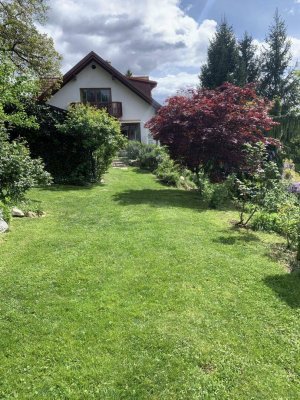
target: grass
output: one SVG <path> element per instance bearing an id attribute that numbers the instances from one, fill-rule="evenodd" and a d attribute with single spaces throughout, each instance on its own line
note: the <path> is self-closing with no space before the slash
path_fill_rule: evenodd
<path id="1" fill-rule="evenodd" d="M 0 241 L 0 399 L 188 399 L 228 399 L 232 400 L 267 399 L 299 399 L 300 387 L 300 278 L 287 273 L 282 265 L 272 259 L 270 252 L 278 237 L 266 234 L 232 230 L 229 221 L 238 217 L 234 211 L 202 210 L 196 193 L 167 188 L 156 182 L 151 174 L 141 174 L 130 169 L 126 170 L 112 169 L 106 177 L 105 184 L 89 188 L 55 187 L 46 190 L 36 189 L 29 194 L 34 201 L 42 201 L 48 216 L 37 219 L 13 219 L 11 232 Z"/>

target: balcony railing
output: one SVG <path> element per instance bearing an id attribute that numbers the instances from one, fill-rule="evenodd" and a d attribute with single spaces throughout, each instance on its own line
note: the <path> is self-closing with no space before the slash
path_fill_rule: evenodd
<path id="1" fill-rule="evenodd" d="M 85 104 L 88 104 L 97 108 L 102 108 L 106 109 L 108 113 L 112 116 L 117 118 L 121 118 L 122 116 L 122 102 L 115 102 L 105 103 L 93 102 L 89 102 Z M 79 102 L 77 103 L 73 102 L 75 103 L 71 103 L 71 105 L 82 104 Z"/>
<path id="2" fill-rule="evenodd" d="M 105 108 L 110 115 L 115 117 L 117 118 L 121 118 L 122 116 L 122 102 L 113 102 L 109 103 L 99 103 L 94 106 L 101 108 Z"/>

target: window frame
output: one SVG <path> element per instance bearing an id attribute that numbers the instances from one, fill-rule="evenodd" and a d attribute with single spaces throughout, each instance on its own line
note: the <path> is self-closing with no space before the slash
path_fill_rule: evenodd
<path id="1" fill-rule="evenodd" d="M 130 122 L 122 121 L 121 124 L 121 131 L 124 136 L 127 137 L 128 140 L 132 140 L 141 142 L 141 122 L 138 121 L 134 122 Z M 128 128 L 133 127 L 134 125 L 136 130 L 137 129 L 134 133 L 134 138 L 129 138 L 128 132 L 124 132 L 127 130 L 123 128 Z"/>
<path id="2" fill-rule="evenodd" d="M 96 88 L 92 87 L 94 88 L 80 88 L 80 98 L 82 103 L 85 104 L 102 104 L 100 105 L 111 104 L 112 102 L 112 97 L 111 88 L 106 88 L 102 87 L 100 88 Z M 96 100 L 97 101 L 93 102 L 84 101 L 84 91 L 89 91 L 87 90 L 93 91 L 96 93 L 95 97 L 97 100 L 97 92 L 95 91 L 100 91 L 100 95 L 101 94 L 101 90 L 105 90 L 109 91 L 109 101 L 107 102 L 100 102 Z"/>

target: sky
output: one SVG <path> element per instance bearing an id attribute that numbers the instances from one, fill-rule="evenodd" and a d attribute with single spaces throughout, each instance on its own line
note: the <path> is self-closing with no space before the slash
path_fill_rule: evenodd
<path id="1" fill-rule="evenodd" d="M 65 73 L 88 53 L 93 50 L 106 60 L 110 61 L 115 68 L 124 73 L 129 69 L 136 75 L 148 75 L 159 83 L 153 91 L 153 97 L 161 103 L 168 97 L 175 94 L 179 90 L 197 85 L 199 81 L 198 77 L 201 67 L 206 59 L 209 42 L 214 36 L 218 23 L 224 19 L 232 25 L 238 38 L 246 31 L 252 35 L 260 49 L 263 44 L 276 9 L 286 21 L 289 37 L 292 43 L 293 65 L 300 57 L 300 0 L 48 0 L 49 7 L 47 23 L 39 29 L 53 37 L 56 49 L 63 55 L 62 72 Z"/>

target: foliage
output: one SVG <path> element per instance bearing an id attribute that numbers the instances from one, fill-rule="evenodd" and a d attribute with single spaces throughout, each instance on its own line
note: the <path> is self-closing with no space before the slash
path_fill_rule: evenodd
<path id="1" fill-rule="evenodd" d="M 235 177 L 229 178 L 233 184 L 235 198 L 240 210 L 240 220 L 238 224 L 245 227 L 251 224 L 252 229 L 259 229 L 276 232 L 285 236 L 288 248 L 296 248 L 298 237 L 298 226 L 300 222 L 300 201 L 294 193 L 289 192 L 287 183 L 282 180 L 277 165 L 268 159 L 268 155 L 263 144 L 260 143 L 253 146 L 247 145 L 246 151 L 248 158 L 248 168 L 239 178 Z"/>
<path id="2" fill-rule="evenodd" d="M 215 209 L 219 209 L 225 206 L 230 205 L 231 201 L 231 195 L 230 186 L 227 181 L 220 183 L 212 183 L 207 175 L 202 171 L 200 171 L 197 177 L 196 183 L 203 203 L 210 208 Z"/>
<path id="3" fill-rule="evenodd" d="M 0 200 L 0 219 L 2 219 L 7 223 L 9 223 L 11 219 L 11 210 L 10 206 L 6 203 Z"/>
<path id="4" fill-rule="evenodd" d="M 291 51 L 291 43 L 287 36 L 287 30 L 285 22 L 280 16 L 277 9 L 274 18 L 274 23 L 270 28 L 266 40 L 267 45 L 264 49 L 262 57 L 262 77 L 259 88 L 260 93 L 271 100 L 276 100 L 276 106 L 273 110 L 274 115 L 286 114 L 299 104 L 300 90 L 300 79 L 293 71 L 286 73 L 292 58 Z"/>
<path id="5" fill-rule="evenodd" d="M 59 132 L 70 139 L 69 143 L 72 147 L 69 149 L 70 153 L 72 169 L 69 176 L 66 176 L 66 181 L 81 184 L 91 182 L 98 182 L 107 170 L 113 158 L 121 147 L 125 144 L 125 140 L 121 133 L 119 121 L 108 114 L 106 110 L 102 109 L 98 109 L 81 104 L 69 108 L 65 120 L 56 126 Z"/>
<path id="6" fill-rule="evenodd" d="M 297 195 L 289 191 L 289 184 L 284 181 L 279 181 L 272 190 L 268 191 L 260 208 L 259 214 L 253 219 L 252 226 L 257 229 L 262 229 L 276 232 L 285 236 L 288 248 L 296 248 L 297 236 L 297 227 L 300 222 L 300 200 Z"/>
<path id="7" fill-rule="evenodd" d="M 25 127 L 35 128 L 38 126 L 34 117 L 27 115 L 24 103 L 32 100 L 36 92 L 36 84 L 29 74 L 20 75 L 16 73 L 16 68 L 6 55 L 0 53 L 1 62 L 0 65 L 0 200 L 5 201 L 22 199 L 27 190 L 37 184 L 48 184 L 52 181 L 50 175 L 44 169 L 44 165 L 41 159 L 31 159 L 29 150 L 24 142 L 17 140 L 10 141 L 8 131 L 15 127 L 17 130 Z"/>
<path id="8" fill-rule="evenodd" d="M 19 71 L 23 72 L 29 69 L 35 75 L 43 78 L 48 77 L 56 77 L 60 76 L 59 66 L 61 58 L 54 48 L 53 40 L 45 34 L 40 33 L 36 25 L 44 23 L 47 9 L 45 0 L 9 0 L 0 2 L 0 39 L 1 43 L 0 48 L 1 53 L 5 52 L 9 57 Z"/>
<path id="9" fill-rule="evenodd" d="M 125 150 L 126 155 L 129 160 L 135 160 L 138 166 L 143 169 L 147 169 L 151 171 L 155 171 L 162 160 L 168 157 L 168 153 L 164 147 L 153 144 L 148 144 L 142 143 L 138 141 L 128 141 Z"/>
<path id="10" fill-rule="evenodd" d="M 252 85 L 241 88 L 230 84 L 226 84 L 214 90 L 193 90 L 186 95 L 176 96 L 169 98 L 166 105 L 160 108 L 157 114 L 146 125 L 150 130 L 155 140 L 159 140 L 162 145 L 167 147 L 173 159 L 194 171 L 198 171 L 200 165 L 213 181 L 224 180 L 231 173 L 240 171 L 248 160 L 243 148 L 246 143 L 255 143 L 259 141 L 269 144 L 278 145 L 271 139 L 265 138 L 264 132 L 276 125 L 268 114 L 271 104 L 266 100 L 257 96 Z"/>
<path id="11" fill-rule="evenodd" d="M 44 210 L 41 201 L 36 201 L 31 199 L 25 198 L 19 202 L 14 205 L 23 211 L 25 215 L 29 212 L 33 212 L 34 213 L 38 216 L 42 216 L 44 214 Z"/>
<path id="12" fill-rule="evenodd" d="M 281 178 L 277 165 L 274 161 L 270 161 L 264 143 L 259 142 L 252 145 L 246 143 L 244 152 L 247 160 L 247 164 L 243 170 L 236 176 L 230 177 L 233 184 L 233 190 L 236 201 L 240 209 L 240 219 L 238 224 L 242 226 L 247 226 L 254 215 L 265 203 L 268 195 L 274 191 L 277 187 Z"/>
<path id="13" fill-rule="evenodd" d="M 172 159 L 165 157 L 159 164 L 155 172 L 156 175 L 161 182 L 167 184 L 167 185 L 176 186 L 178 187 L 180 182 L 180 171 L 178 167 L 174 162 Z"/>
<path id="14" fill-rule="evenodd" d="M 13 200 L 13 201 L 22 199 L 27 190 L 38 184 L 42 184 L 46 185 L 51 183 L 51 177 L 49 173 L 44 170 L 44 165 L 41 159 L 33 159 L 30 157 L 30 153 L 24 142 L 20 141 L 9 141 L 6 135 L 2 134 L 0 136 L 0 200 L 4 201 Z"/>
<path id="15" fill-rule="evenodd" d="M 21 75 L 17 73 L 17 69 L 7 56 L 7 55 L 0 52 L 0 125 L 1 125 L 0 129 L 12 129 L 12 127 L 23 128 L 25 127 L 30 128 L 37 128 L 38 126 L 34 117 L 27 114 L 26 109 L 26 104 L 34 101 L 38 90 L 38 86 L 36 81 L 33 77 L 30 72 L 25 73 Z"/>
<path id="16" fill-rule="evenodd" d="M 258 81 L 260 76 L 260 63 L 258 58 L 256 54 L 257 50 L 257 46 L 253 42 L 253 37 L 246 32 L 243 37 L 239 42 L 240 60 L 240 77 L 241 75 L 240 85 L 243 86 L 246 84 Z"/>
<path id="17" fill-rule="evenodd" d="M 300 170 L 300 115 L 283 115 L 285 116 L 274 117 L 274 120 L 279 123 L 277 126 L 273 127 L 271 131 L 268 132 L 268 136 L 269 135 L 280 140 L 284 146 L 284 150 L 286 154 L 286 156 L 294 161 L 296 165 L 296 169 Z"/>
<path id="18" fill-rule="evenodd" d="M 126 155 L 129 160 L 138 160 L 141 150 L 141 148 L 145 145 L 138 141 L 130 140 L 127 143 L 125 148 L 124 151 Z"/>
<path id="19" fill-rule="evenodd" d="M 153 144 L 146 144 L 135 141 L 129 141 L 125 149 L 125 152 L 128 159 L 135 160 L 137 164 L 140 168 L 149 170 L 154 173 L 161 182 L 165 184 L 182 188 L 189 190 L 196 188 L 195 180 L 193 175 L 191 172 L 175 163 L 170 157 L 166 148 Z"/>
<path id="20" fill-rule="evenodd" d="M 239 51 L 238 46 L 232 27 L 228 25 L 226 21 L 223 21 L 218 27 L 215 37 L 210 43 L 208 50 L 208 58 L 207 63 L 202 67 L 200 77 L 201 86 L 204 88 L 213 89 L 221 85 L 226 82 L 230 82 L 236 84 L 240 84 Z"/>
<path id="21" fill-rule="evenodd" d="M 162 147 L 158 146 L 154 144 L 141 144 L 140 151 L 137 159 L 140 167 L 143 169 L 147 169 L 151 171 L 152 171 L 156 170 L 159 164 L 167 155 L 166 150 Z"/>
<path id="22" fill-rule="evenodd" d="M 129 69 L 128 69 L 125 74 L 125 76 L 129 78 L 133 76 L 133 74 L 131 70 Z"/>
<path id="23" fill-rule="evenodd" d="M 227 182 L 222 182 L 224 183 L 216 183 L 212 185 L 212 189 L 211 195 L 209 201 L 209 207 L 213 209 L 218 209 L 230 204 L 231 200 L 230 190 L 229 189 Z"/>

